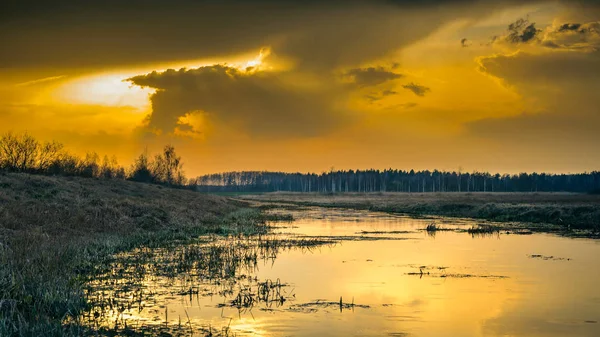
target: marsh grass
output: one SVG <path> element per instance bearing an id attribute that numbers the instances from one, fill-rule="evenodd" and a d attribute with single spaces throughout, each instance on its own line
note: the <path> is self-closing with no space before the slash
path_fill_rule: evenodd
<path id="1" fill-rule="evenodd" d="M 309 313 L 318 311 L 320 309 L 335 309 L 341 311 L 348 310 L 353 311 L 355 308 L 368 309 L 371 307 L 369 305 L 365 305 L 359 304 L 354 303 L 354 298 L 351 303 L 344 302 L 341 296 L 339 301 L 317 300 L 305 303 L 296 304 L 292 306 L 287 310 L 297 312 L 309 312 Z"/>
<path id="2" fill-rule="evenodd" d="M 260 265 L 272 263 L 281 252 L 293 249 L 309 249 L 320 243 L 313 240 L 298 238 L 287 238 L 275 235 L 235 235 L 205 237 L 195 242 L 156 248 L 139 248 L 113 256 L 113 260 L 105 266 L 105 270 L 98 274 L 85 285 L 86 297 L 91 306 L 82 316 L 86 325 L 123 332 L 126 326 L 130 330 L 135 321 L 127 318 L 144 315 L 148 318 L 158 314 L 159 308 L 167 307 L 169 299 L 178 297 L 191 303 L 203 297 L 223 297 L 223 302 L 216 307 L 236 309 L 239 315 L 251 312 L 257 306 L 261 311 L 280 307 L 295 299 L 292 288 L 279 280 L 259 280 L 254 276 Z M 168 327 L 174 335 L 181 325 L 169 321 L 165 312 L 165 320 L 157 322 L 145 321 L 143 327 L 154 326 L 148 331 L 155 331 L 156 325 Z M 197 333 L 202 332 L 204 327 L 195 322 L 188 322 L 186 329 Z"/>
<path id="3" fill-rule="evenodd" d="M 429 233 L 434 233 L 440 231 L 454 231 L 454 229 L 445 227 L 438 226 L 434 221 L 426 226 L 424 230 Z"/>
<path id="4" fill-rule="evenodd" d="M 501 228 L 497 226 L 481 224 L 480 224 L 476 226 L 472 226 L 465 231 L 473 236 L 486 236 L 499 235 Z"/>
<path id="5" fill-rule="evenodd" d="M 236 308 L 239 312 L 241 314 L 251 310 L 255 307 L 262 305 L 262 310 L 269 310 L 274 307 L 277 308 L 282 306 L 287 302 L 295 300 L 295 296 L 292 289 L 289 293 L 284 289 L 290 285 L 280 283 L 282 282 L 278 279 L 274 281 L 268 279 L 258 283 L 253 287 L 253 285 L 242 287 L 232 299 L 218 306 L 221 307 L 229 307 Z"/>
<path id="6" fill-rule="evenodd" d="M 248 195 L 239 197 L 244 200 L 280 203 L 299 206 L 313 206 L 346 208 L 406 214 L 413 216 L 437 215 L 442 216 L 483 219 L 499 222 L 506 222 L 509 227 L 513 222 L 529 223 L 532 230 L 548 232 L 561 232 L 568 235 L 575 229 L 585 230 L 590 235 L 600 235 L 600 194 L 566 193 L 480 193 L 348 193 L 330 194 L 308 193 L 267 193 L 259 195 Z"/>
<path id="7" fill-rule="evenodd" d="M 267 220 L 258 210 L 244 209 L 244 204 L 223 198 L 146 184 L 115 180 L 36 176 L 25 174 L 0 174 L 0 336 L 70 336 L 92 334 L 94 329 L 82 323 L 82 315 L 91 308 L 90 299 L 86 297 L 85 286 L 90 279 L 103 274 L 115 254 L 141 247 L 153 248 L 173 246 L 212 233 L 221 235 L 258 234 L 268 231 Z"/>

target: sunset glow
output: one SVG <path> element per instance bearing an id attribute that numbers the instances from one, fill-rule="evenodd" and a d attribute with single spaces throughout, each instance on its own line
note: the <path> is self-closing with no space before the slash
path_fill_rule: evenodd
<path id="1" fill-rule="evenodd" d="M 148 96 L 154 91 L 134 86 L 125 81 L 131 75 L 117 74 L 104 74 L 83 77 L 66 82 L 64 85 L 59 86 L 53 94 L 53 98 L 60 103 L 101 105 L 106 106 L 131 106 L 140 109 L 149 108 Z"/>
<path id="2" fill-rule="evenodd" d="M 101 147 L 94 150 L 131 160 L 135 153 L 124 149 L 153 148 L 165 142 L 175 142 L 188 160 L 188 170 L 195 174 L 239 169 L 320 171 L 333 166 L 337 168 L 387 167 L 486 170 L 517 172 L 543 169 L 558 172 L 593 170 L 598 164 L 597 133 L 588 127 L 600 121 L 595 110 L 597 81 L 576 65 L 595 67 L 600 43 L 598 24 L 584 8 L 561 2 L 541 2 L 519 5 L 497 1 L 492 5 L 448 5 L 446 14 L 435 13 L 428 6 L 404 8 L 375 3 L 339 10 L 334 7 L 313 8 L 314 13 L 330 13 L 332 22 L 315 15 L 311 24 L 295 23 L 304 13 L 273 7 L 272 24 L 282 27 L 271 31 L 267 23 L 252 29 L 246 28 L 222 41 L 205 42 L 201 36 L 181 31 L 181 40 L 165 40 L 161 43 L 173 45 L 170 54 L 163 48 L 139 54 L 140 50 L 154 46 L 141 38 L 114 50 L 108 41 L 96 58 L 81 56 L 99 46 L 71 44 L 82 54 L 75 58 L 59 45 L 41 50 L 36 65 L 14 56 L 28 49 L 24 46 L 4 49 L 5 66 L 0 72 L 4 79 L 0 84 L 1 132 L 25 130 L 48 139 L 55 135 L 73 148 L 95 147 L 83 139 L 121 136 L 133 141 L 129 147 Z M 107 31 L 110 36 L 144 33 L 142 28 L 131 26 L 119 32 Z M 50 39 L 65 39 L 61 32 L 50 29 L 39 34 Z M 369 11 L 369 17 L 356 23 L 354 14 Z M 425 19 L 437 23 L 426 27 L 417 24 Z M 75 123 L 65 106 L 79 115 Z M 253 12 L 241 15 L 254 21 Z M 170 29 L 179 32 L 175 20 Z M 71 140 L 67 133 L 82 136 Z M 102 115 L 103 125 L 94 123 Z"/>
<path id="3" fill-rule="evenodd" d="M 319 337 L 323 336 L 500 337 L 600 337 L 600 267 L 600 1 L 587 0 L 0 0 L 0 336 L 110 336 Z"/>

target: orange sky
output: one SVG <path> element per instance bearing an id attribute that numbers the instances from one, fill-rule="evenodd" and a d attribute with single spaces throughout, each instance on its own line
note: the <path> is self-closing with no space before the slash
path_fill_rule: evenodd
<path id="1" fill-rule="evenodd" d="M 338 1 L 322 2 L 270 1 L 205 3 L 180 0 L 172 2 L 148 1 L 142 7 L 110 0 L 103 5 L 65 1 L 50 6 L 2 5 L 0 24 L 0 132 L 27 131 L 40 138 L 59 140 L 75 153 L 113 154 L 126 165 L 144 148 L 155 151 L 169 142 L 183 155 L 188 176 L 231 170 L 321 171 L 330 169 L 373 168 L 487 170 L 497 172 L 543 171 L 564 172 L 599 170 L 600 164 L 599 102 L 600 40 L 600 7 L 592 1 L 429 1 L 425 6 L 406 1 Z"/>

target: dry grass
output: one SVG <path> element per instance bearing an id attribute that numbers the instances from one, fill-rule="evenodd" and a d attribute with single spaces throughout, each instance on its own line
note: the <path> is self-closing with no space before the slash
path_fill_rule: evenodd
<path id="1" fill-rule="evenodd" d="M 49 336 L 80 335 L 90 333 L 86 328 L 77 324 L 63 324 L 68 321 L 75 322 L 78 315 L 87 305 L 81 286 L 112 254 L 139 246 L 158 246 L 176 241 L 184 241 L 202 234 L 263 231 L 264 220 L 258 211 L 241 208 L 242 204 L 224 198 L 146 184 L 113 180 L 36 176 L 24 174 L 0 174 L 0 336 Z"/>
<path id="2" fill-rule="evenodd" d="M 420 215 L 438 215 L 458 217 L 466 217 L 508 222 L 515 221 L 552 224 L 570 228 L 589 229 L 593 231 L 600 231 L 600 195 L 569 193 L 373 193 L 369 194 L 359 193 L 326 194 L 308 193 L 267 193 L 269 194 L 243 196 L 244 199 L 249 199 L 276 202 L 287 202 L 296 204 L 318 206 L 351 208 Z"/>

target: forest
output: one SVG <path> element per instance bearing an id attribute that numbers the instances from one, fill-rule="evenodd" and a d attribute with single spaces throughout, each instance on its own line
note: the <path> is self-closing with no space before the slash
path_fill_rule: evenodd
<path id="1" fill-rule="evenodd" d="M 272 192 L 276 191 L 332 193 L 345 192 L 510 192 L 576 192 L 597 193 L 600 189 L 600 171 L 595 171 L 587 173 L 567 174 L 533 173 L 505 174 L 482 172 L 474 172 L 427 170 L 422 171 L 389 169 L 383 170 L 371 169 L 367 170 L 345 170 L 324 172 L 320 174 L 255 171 L 230 172 L 200 176 L 190 183 L 199 191 L 208 192 Z"/>

